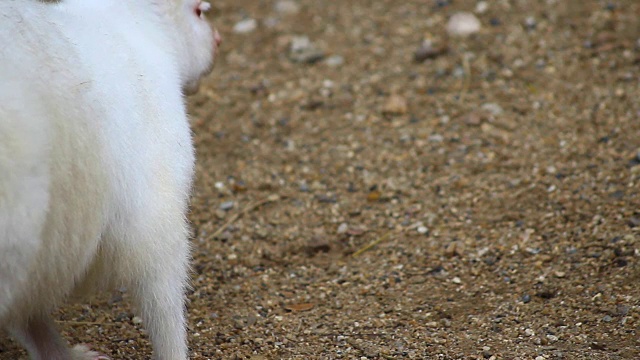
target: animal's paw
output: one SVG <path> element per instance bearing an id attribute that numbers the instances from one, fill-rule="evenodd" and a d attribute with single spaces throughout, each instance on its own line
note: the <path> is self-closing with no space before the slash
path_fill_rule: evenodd
<path id="1" fill-rule="evenodd" d="M 83 345 L 77 345 L 72 348 L 72 360 L 110 360 L 110 358 L 106 356 L 90 350 L 90 349 L 87 345 L 81 344 Z"/>

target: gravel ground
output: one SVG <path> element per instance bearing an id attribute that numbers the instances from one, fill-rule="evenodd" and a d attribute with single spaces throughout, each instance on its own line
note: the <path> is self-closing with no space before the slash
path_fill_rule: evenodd
<path id="1" fill-rule="evenodd" d="M 640 359 L 640 264 L 640 176 L 639 1 L 608 1 L 506 0 L 479 2 L 468 0 L 364 0 L 330 1 L 223 0 L 213 2 L 213 17 L 225 38 L 216 69 L 190 104 L 198 155 L 197 178 L 190 217 L 194 228 L 194 290 L 189 294 L 190 344 L 193 359 Z M 56 314 L 66 337 L 75 342 L 86 342 L 115 359 L 146 359 L 151 351 L 139 318 L 133 316 L 125 289 L 85 304 L 65 307 Z M 447 20 L 458 11 L 473 12 L 483 27 L 469 37 L 447 34 Z M 1 339 L 0 359 L 17 359 L 25 355 L 11 340 Z"/>

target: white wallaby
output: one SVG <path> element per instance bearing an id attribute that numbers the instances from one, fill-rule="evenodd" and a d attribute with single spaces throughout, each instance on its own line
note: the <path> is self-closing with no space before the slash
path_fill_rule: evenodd
<path id="1" fill-rule="evenodd" d="M 32 0 L 0 0 L 0 326 L 25 346 L 33 360 L 104 359 L 84 346 L 69 347 L 57 331 L 49 313 L 71 296 L 88 295 L 105 288 L 126 285 L 147 328 L 157 360 L 183 360 L 188 358 L 184 304 L 190 258 L 186 214 L 194 167 L 194 153 L 183 94 L 197 90 L 199 79 L 210 71 L 221 38 L 203 17 L 210 4 L 196 0 L 64 0 L 53 4 Z"/>

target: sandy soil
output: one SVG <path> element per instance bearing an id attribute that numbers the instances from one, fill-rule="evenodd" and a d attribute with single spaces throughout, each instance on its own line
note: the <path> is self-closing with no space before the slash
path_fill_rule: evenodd
<path id="1" fill-rule="evenodd" d="M 190 104 L 198 156 L 197 178 L 191 216 L 194 229 L 194 289 L 189 296 L 190 344 L 193 359 L 640 359 L 640 251 L 640 125 L 639 118 L 640 2 L 632 0 L 608 1 L 487 1 L 488 8 L 475 13 L 483 25 L 479 33 L 465 38 L 447 36 L 446 21 L 455 11 L 476 11 L 477 1 L 395 0 L 299 1 L 300 9 L 274 8 L 275 0 L 214 1 L 213 16 L 225 39 L 216 69 Z M 56 315 L 67 339 L 88 343 L 115 359 L 148 359 L 151 351 L 139 318 L 134 317 L 126 291 L 117 291 L 86 304 L 64 307 Z M 15 343 L 1 339 L 0 359 L 15 359 L 25 356 Z M 246 18 L 257 19 L 256 30 L 234 34 L 234 25 Z M 312 44 L 292 55 L 290 45 L 306 35 Z M 433 47 L 415 57 L 424 39 L 431 40 Z"/>

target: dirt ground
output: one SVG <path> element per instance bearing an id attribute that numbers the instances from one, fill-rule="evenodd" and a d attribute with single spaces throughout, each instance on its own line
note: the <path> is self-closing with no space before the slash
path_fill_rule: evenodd
<path id="1" fill-rule="evenodd" d="M 190 103 L 198 155 L 197 178 L 192 207 L 194 262 L 193 291 L 189 294 L 190 344 L 192 359 L 640 359 L 640 102 L 640 1 L 499 0 L 482 3 L 468 0 L 361 0 L 327 1 L 299 0 L 299 9 L 273 0 L 214 1 L 212 15 L 225 40 L 214 72 Z M 125 288 L 86 304 L 66 307 L 56 314 L 67 339 L 87 343 L 115 359 L 147 359 L 152 353 L 141 323 L 130 308 Z M 466 37 L 447 36 L 446 22 L 455 11 L 473 11 L 483 24 L 479 33 Z M 26 355 L 14 343 L 5 339 L 0 340 L 0 359 L 16 359 Z M 304 45 L 298 53 L 291 53 L 291 42 Z M 312 45 L 306 46 L 297 36 L 307 36 Z M 420 45 L 430 39 L 431 48 Z"/>

